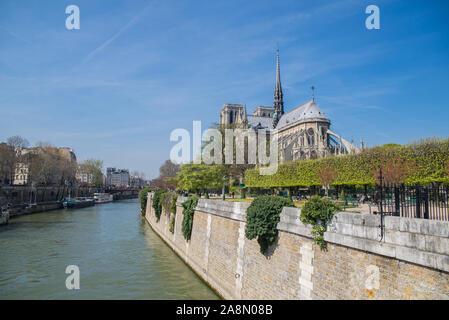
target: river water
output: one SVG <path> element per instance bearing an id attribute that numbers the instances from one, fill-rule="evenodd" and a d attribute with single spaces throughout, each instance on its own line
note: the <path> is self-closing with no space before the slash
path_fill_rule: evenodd
<path id="1" fill-rule="evenodd" d="M 12 219 L 7 226 L 0 226 L 0 299 L 218 299 L 217 295 L 158 237 L 140 214 L 138 199 L 109 203 L 81 209 L 67 209 L 22 216 Z M 67 265 L 75 265 L 79 267 L 80 275 L 80 289 L 70 290 L 66 289 L 66 278 L 70 275 L 65 273 Z"/>

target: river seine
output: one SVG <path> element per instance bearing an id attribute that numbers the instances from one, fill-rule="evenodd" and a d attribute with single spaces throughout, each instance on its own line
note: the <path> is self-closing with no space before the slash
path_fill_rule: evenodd
<path id="1" fill-rule="evenodd" d="M 201 299 L 215 299 L 219 298 L 151 229 L 144 218 L 140 216 L 138 199 L 109 203 L 81 209 L 67 209 L 22 216 L 10 220 L 8 225 L 0 227 L 0 299 Z M 80 273 L 80 289 L 67 290 L 66 285 L 66 268 L 69 264 L 78 266 Z"/>

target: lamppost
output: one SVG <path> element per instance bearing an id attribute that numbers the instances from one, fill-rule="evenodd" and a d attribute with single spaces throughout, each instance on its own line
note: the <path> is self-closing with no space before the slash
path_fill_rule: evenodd
<path id="1" fill-rule="evenodd" d="M 223 178 L 223 183 L 222 196 L 222 200 L 225 200 L 225 187 L 226 179 L 226 175 L 224 175 Z"/>

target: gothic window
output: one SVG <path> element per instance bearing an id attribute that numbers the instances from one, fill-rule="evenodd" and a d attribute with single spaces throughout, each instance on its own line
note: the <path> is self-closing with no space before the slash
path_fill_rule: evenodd
<path id="1" fill-rule="evenodd" d="M 312 135 L 313 136 L 308 135 L 307 137 L 307 141 L 309 146 L 314 146 L 315 142 L 314 140 L 314 136 Z"/>
<path id="2" fill-rule="evenodd" d="M 307 131 L 307 141 L 309 146 L 314 146 L 315 142 L 315 139 L 314 132 L 313 128 L 309 128 Z"/>

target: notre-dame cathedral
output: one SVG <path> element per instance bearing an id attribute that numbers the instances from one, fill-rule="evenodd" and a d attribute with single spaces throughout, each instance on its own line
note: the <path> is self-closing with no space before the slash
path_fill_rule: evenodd
<path id="1" fill-rule="evenodd" d="M 283 94 L 281 84 L 279 58 L 279 52 L 277 52 L 276 61 L 276 81 L 274 93 L 274 102 L 273 107 L 260 106 L 255 109 L 252 115 L 247 115 L 246 106 L 239 104 L 224 104 L 220 114 L 220 125 L 226 125 L 237 124 L 245 128 L 256 130 L 260 129 L 270 131 L 275 128 L 278 132 L 278 138 L 280 149 L 280 156 L 282 161 L 287 161 L 299 159 L 313 159 L 326 156 L 330 154 L 339 154 L 358 153 L 364 148 L 363 141 L 360 142 L 360 148 L 330 130 L 331 121 L 324 114 L 315 102 L 312 93 L 312 99 L 298 106 L 287 112 L 284 112 Z"/>

